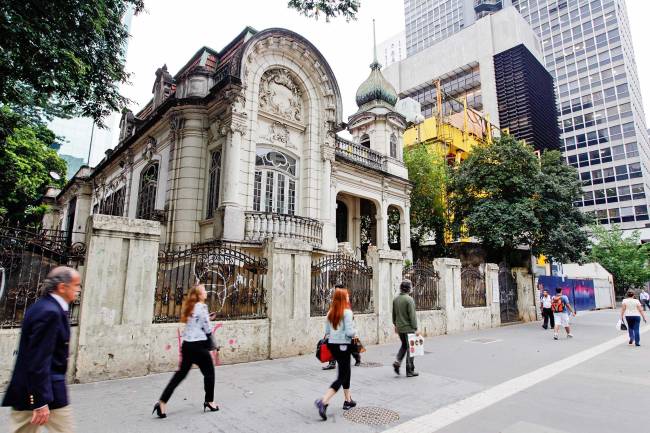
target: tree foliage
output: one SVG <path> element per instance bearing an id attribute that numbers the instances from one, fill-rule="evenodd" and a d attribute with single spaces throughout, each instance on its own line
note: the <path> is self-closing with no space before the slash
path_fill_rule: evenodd
<path id="1" fill-rule="evenodd" d="M 288 0 L 288 7 L 296 10 L 303 15 L 308 17 L 317 19 L 323 14 L 328 23 L 331 18 L 335 18 L 342 15 L 347 21 L 356 20 L 360 4 L 360 0 Z"/>
<path id="2" fill-rule="evenodd" d="M 555 260 L 568 262 L 580 260 L 588 245 L 588 239 L 584 226 L 588 220 L 581 212 L 573 207 L 573 202 L 582 195 L 576 169 L 563 164 L 559 151 L 546 151 L 539 160 L 532 148 L 510 136 L 505 136 L 495 141 L 492 145 L 473 149 L 469 157 L 451 174 L 449 206 L 453 217 L 451 224 L 454 234 L 458 237 L 464 229 L 467 235 L 476 238 L 488 249 L 498 253 L 505 258 L 519 246 L 529 246 L 535 255 L 543 254 Z"/>
<path id="3" fill-rule="evenodd" d="M 60 158 L 52 147 L 56 138 L 53 132 L 46 128 L 42 123 L 32 122 L 21 116 L 11 112 L 7 107 L 0 107 L 0 192 L 0 215 L 10 221 L 15 222 L 28 222 L 37 220 L 45 209 L 43 206 L 36 206 L 35 203 L 49 185 L 61 187 L 65 178 L 66 166 L 65 162 Z M 56 173 L 60 179 L 54 180 L 49 173 Z"/>
<path id="4" fill-rule="evenodd" d="M 631 235 L 625 236 L 621 228 L 615 225 L 609 229 L 599 226 L 595 226 L 592 233 L 594 238 L 589 256 L 590 260 L 598 262 L 609 272 L 613 275 L 616 294 L 623 296 L 627 290 L 642 288 L 650 279 L 650 268 L 647 263 L 650 256 L 650 244 L 643 244 L 639 243 L 640 235 L 639 231 L 634 231 Z"/>
<path id="5" fill-rule="evenodd" d="M 18 113 L 39 117 L 44 116 L 80 115 L 91 117 L 102 127 L 102 119 L 112 112 L 121 110 L 129 101 L 119 93 L 119 84 L 127 82 L 129 76 L 124 69 L 123 47 L 128 37 L 127 31 L 121 20 L 128 7 L 133 6 L 138 13 L 143 7 L 142 0 L 103 0 L 99 1 L 77 0 L 4 0 L 0 17 L 0 103 L 8 106 Z"/>
<path id="6" fill-rule="evenodd" d="M 445 232 L 447 221 L 445 207 L 446 195 L 445 191 L 448 179 L 448 169 L 444 157 L 431 150 L 426 144 L 418 144 L 404 150 L 404 161 L 409 173 L 409 179 L 413 184 L 410 199 L 410 207 L 411 241 L 415 248 L 433 234 L 436 242 L 434 254 L 440 256 L 444 254 L 446 246 L 445 237 Z"/>

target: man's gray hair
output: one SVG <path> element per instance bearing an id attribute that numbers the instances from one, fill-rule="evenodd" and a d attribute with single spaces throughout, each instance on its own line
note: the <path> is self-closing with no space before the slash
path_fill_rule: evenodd
<path id="1" fill-rule="evenodd" d="M 77 272 L 75 269 L 65 266 L 58 266 L 51 270 L 47 275 L 42 285 L 41 292 L 42 296 L 49 294 L 57 290 L 58 285 L 62 283 L 67 284 L 71 282 Z"/>
<path id="2" fill-rule="evenodd" d="M 400 285 L 400 291 L 403 292 L 407 293 L 411 291 L 412 289 L 412 284 L 410 280 L 405 279 L 405 280 L 402 281 Z"/>

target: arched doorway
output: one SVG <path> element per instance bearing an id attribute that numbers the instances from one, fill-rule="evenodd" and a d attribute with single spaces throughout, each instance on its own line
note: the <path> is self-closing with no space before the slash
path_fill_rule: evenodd
<path id="1" fill-rule="evenodd" d="M 388 207 L 387 214 L 388 243 L 391 250 L 401 250 L 401 214 L 400 209 L 392 205 Z"/>

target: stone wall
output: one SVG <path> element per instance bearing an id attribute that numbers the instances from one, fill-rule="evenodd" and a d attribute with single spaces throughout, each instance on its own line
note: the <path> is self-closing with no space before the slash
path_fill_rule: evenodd
<path id="1" fill-rule="evenodd" d="M 176 323 L 152 324 L 160 230 L 160 224 L 156 222 L 93 214 L 88 221 L 87 247 L 88 251 L 85 264 L 79 326 L 73 328 L 70 357 L 70 381 L 85 382 L 144 375 L 156 372 L 174 371 L 178 363 L 179 334 L 183 325 Z M 264 243 L 262 254 L 268 261 L 268 272 L 265 278 L 267 319 L 219 321 L 215 336 L 221 348 L 219 360 L 223 363 L 236 363 L 314 353 L 316 342 L 324 335 L 325 317 L 310 317 L 311 263 L 323 252 L 314 252 L 312 246 L 298 240 L 284 241 L 275 240 Z M 497 265 L 488 264 L 485 268 L 487 307 L 465 308 L 461 305 L 460 260 L 444 258 L 434 260 L 433 265 L 440 275 L 439 288 L 440 310 L 418 311 L 419 330 L 426 337 L 500 325 L 499 304 L 493 297 L 493 281 L 498 278 Z M 398 341 L 392 325 L 392 299 L 398 292 L 402 276 L 403 256 L 400 251 L 386 251 L 370 247 L 366 261 L 372 268 L 373 313 L 354 315 L 361 340 L 367 345 Z M 0 383 L 6 383 L 10 376 L 19 329 L 0 330 Z M 529 291 L 523 280 L 519 286 L 524 293 Z"/>

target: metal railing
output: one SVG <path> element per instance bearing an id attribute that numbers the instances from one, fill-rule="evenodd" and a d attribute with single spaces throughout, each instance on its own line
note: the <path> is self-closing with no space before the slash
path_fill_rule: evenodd
<path id="1" fill-rule="evenodd" d="M 50 270 L 57 266 L 64 265 L 77 268 L 84 264 L 86 249 L 85 242 L 72 242 L 73 239 L 84 235 L 57 230 L 47 230 L 31 228 L 0 226 L 0 328 L 20 327 L 26 311 L 42 294 L 42 284 Z M 69 320 L 72 325 L 78 324 L 80 298 L 71 303 L 69 311 Z"/>
<path id="2" fill-rule="evenodd" d="M 219 242 L 211 242 L 182 246 L 176 246 L 162 249 L 159 253 L 158 264 L 158 273 L 154 299 L 154 323 L 180 322 L 182 304 L 189 289 L 196 283 L 204 283 L 208 296 L 206 303 L 210 312 L 214 314 L 215 319 L 228 320 L 266 318 L 266 294 L 264 286 L 264 276 L 267 271 L 267 260 L 255 257 L 235 247 Z"/>
<path id="3" fill-rule="evenodd" d="M 461 269 L 461 298 L 463 307 L 482 307 L 486 306 L 486 292 L 485 275 L 480 267 L 472 266 L 463 266 Z"/>
<path id="4" fill-rule="evenodd" d="M 386 172 L 387 170 L 387 156 L 380 153 L 359 144 L 349 141 L 339 137 L 336 137 L 336 144 L 335 155 L 352 162 L 370 168 Z"/>
<path id="5" fill-rule="evenodd" d="M 440 279 L 439 274 L 432 265 L 418 260 L 415 264 L 403 267 L 403 278 L 412 282 L 412 296 L 416 305 L 416 310 L 421 311 L 441 309 L 440 304 L 439 285 Z"/>

